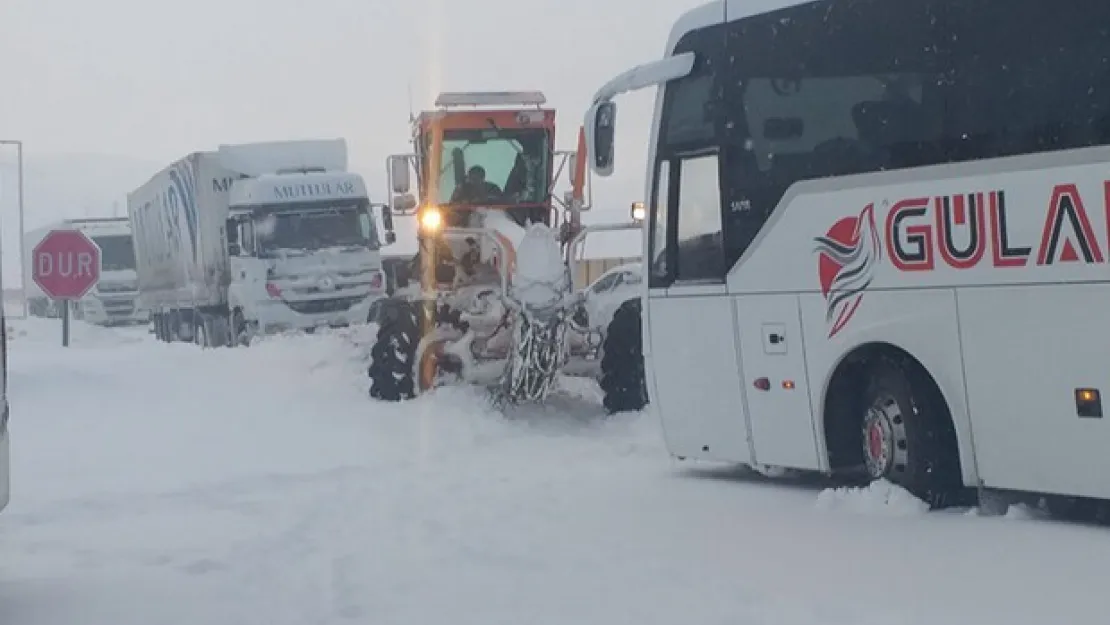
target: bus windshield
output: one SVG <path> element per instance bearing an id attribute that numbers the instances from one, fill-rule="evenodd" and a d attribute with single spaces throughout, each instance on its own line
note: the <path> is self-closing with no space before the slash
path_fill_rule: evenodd
<path id="1" fill-rule="evenodd" d="M 543 129 L 490 129 L 445 130 L 440 158 L 441 168 L 438 178 L 437 200 L 439 204 L 468 205 L 507 205 L 540 204 L 546 202 L 549 185 L 548 175 L 550 154 L 548 133 Z"/>

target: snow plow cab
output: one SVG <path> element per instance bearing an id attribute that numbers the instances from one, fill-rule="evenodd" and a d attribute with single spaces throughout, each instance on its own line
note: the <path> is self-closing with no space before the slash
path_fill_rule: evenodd
<path id="1" fill-rule="evenodd" d="M 433 109 L 412 116 L 412 153 L 388 157 L 387 170 L 393 215 L 415 217 L 418 249 L 403 276 L 396 276 L 394 297 L 380 305 L 371 321 L 380 325 L 369 371 L 372 397 L 395 402 L 454 380 L 491 386 L 499 399 L 511 401 L 543 401 L 559 373 L 600 376 L 601 343 L 609 327 L 595 329 L 580 323 L 581 298 L 572 281 L 573 252 L 592 228 L 582 228 L 580 214 L 590 208 L 584 134 L 580 128 L 576 151 L 556 150 L 556 115 L 541 92 L 459 92 L 439 94 Z M 636 337 L 629 350 L 639 350 L 638 311 L 634 323 L 624 334 Z M 638 220 L 630 223 L 598 226 L 606 230 L 640 228 Z M 640 408 L 646 400 L 618 401 L 619 409 Z M 642 362 L 630 351 L 629 357 L 637 363 L 635 378 L 642 379 Z"/>
<path id="2" fill-rule="evenodd" d="M 455 257 L 471 252 L 474 238 L 483 251 L 483 258 L 499 265 L 503 262 L 512 263 L 512 234 L 519 235 L 529 223 L 542 223 L 551 228 L 560 228 L 560 207 L 563 219 L 561 231 L 564 242 L 575 233 L 578 212 L 590 208 L 584 197 L 585 163 L 575 152 L 555 150 L 555 110 L 545 107 L 546 97 L 540 92 L 484 92 L 476 93 L 442 93 L 436 100 L 436 109 L 419 113 L 412 121 L 413 154 L 392 156 L 386 164 L 392 194 L 391 207 L 395 215 L 415 215 L 422 253 L 426 247 L 445 256 L 448 248 Z M 413 273 L 427 290 L 455 282 L 447 259 L 439 258 L 438 272 Z M 484 241 L 460 230 L 481 228 L 495 224 L 502 227 L 489 229 L 497 241 Z M 564 173 L 570 188 L 561 198 L 554 194 L 556 184 Z M 428 270 L 436 268 L 438 263 L 428 263 Z M 411 179 L 415 172 L 415 195 Z"/>

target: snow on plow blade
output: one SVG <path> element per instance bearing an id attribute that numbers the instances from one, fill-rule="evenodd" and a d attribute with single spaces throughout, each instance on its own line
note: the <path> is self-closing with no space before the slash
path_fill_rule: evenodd
<path id="1" fill-rule="evenodd" d="M 485 275 L 485 279 L 458 279 L 432 293 L 421 293 L 383 301 L 379 310 L 377 338 L 371 352 L 371 397 L 388 401 L 401 401 L 443 385 L 458 382 L 487 386 L 496 405 L 546 401 L 561 373 L 603 379 L 599 332 L 574 322 L 583 296 L 576 292 L 555 231 L 542 223 L 529 225 L 518 239 L 511 271 L 501 266 L 491 273 L 473 272 L 473 276 Z M 639 307 L 635 306 L 635 315 L 616 315 L 627 328 L 617 335 L 629 347 L 613 349 L 610 362 L 632 372 L 632 381 L 642 376 L 642 357 L 639 353 Z M 606 404 L 610 411 L 643 408 L 647 393 L 628 393 L 625 387 L 639 389 L 641 385 L 612 379 L 615 400 Z M 629 349 L 635 350 L 622 359 L 621 354 Z"/>

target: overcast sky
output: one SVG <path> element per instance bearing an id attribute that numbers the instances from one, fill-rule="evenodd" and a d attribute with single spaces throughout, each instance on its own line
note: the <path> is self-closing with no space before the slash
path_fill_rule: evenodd
<path id="1" fill-rule="evenodd" d="M 589 97 L 605 80 L 637 63 L 659 58 L 672 22 L 684 11 L 704 0 L 675 0 L 646 3 L 630 0 L 263 0 L 0 0 L 0 138 L 24 139 L 29 154 L 108 153 L 165 164 L 189 152 L 237 142 L 278 139 L 344 137 L 348 142 L 352 167 L 365 175 L 374 193 L 384 192 L 384 157 L 407 150 L 410 87 L 415 108 L 428 107 L 439 90 L 543 90 L 561 115 L 560 141 L 571 149 Z M 645 147 L 651 94 L 621 100 L 617 175 L 595 181 L 595 198 L 613 220 L 626 216 L 628 203 L 642 195 Z M 10 192 L 4 194 L 0 208 L 6 234 L 16 226 Z"/>

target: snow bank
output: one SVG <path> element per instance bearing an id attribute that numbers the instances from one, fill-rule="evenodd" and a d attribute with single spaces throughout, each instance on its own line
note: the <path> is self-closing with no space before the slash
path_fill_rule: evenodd
<path id="1" fill-rule="evenodd" d="M 70 348 L 82 349 L 113 347 L 147 341 L 150 337 L 148 326 L 103 327 L 73 320 L 70 329 Z M 50 319 L 31 317 L 27 319 L 8 319 L 7 331 L 10 348 L 19 349 L 28 344 L 49 349 L 54 347 L 61 348 L 62 334 L 62 323 L 60 319 Z"/>
<path id="2" fill-rule="evenodd" d="M 957 515 L 920 515 L 924 505 L 890 484 L 821 492 L 816 511 L 811 487 L 760 480 L 691 477 L 668 466 L 657 419 L 648 413 L 606 417 L 593 384 L 566 378 L 550 404 L 495 412 L 477 388 L 446 388 L 400 404 L 369 400 L 365 368 L 373 327 L 271 338 L 247 349 L 201 350 L 191 345 L 158 343 L 140 328 L 109 330 L 74 324 L 74 348 L 57 346 L 57 321 L 14 321 L 11 353 L 13 501 L 0 517 L 0 625 L 306 625 L 381 624 L 667 625 L 689 621 L 717 625 L 1032 625 L 1105 621 L 1104 566 L 1110 555 L 1106 532 L 1062 524 L 994 522 Z M 864 587 L 883 566 L 900 570 L 902 588 L 873 593 Z M 831 509 L 881 516 L 868 518 L 825 513 Z"/>
<path id="3" fill-rule="evenodd" d="M 886 480 L 878 480 L 863 488 L 847 488 L 825 489 L 818 495 L 816 504 L 819 509 L 850 512 L 860 514 L 902 517 L 923 515 L 929 511 L 928 504 L 915 497 L 905 489 Z"/>

